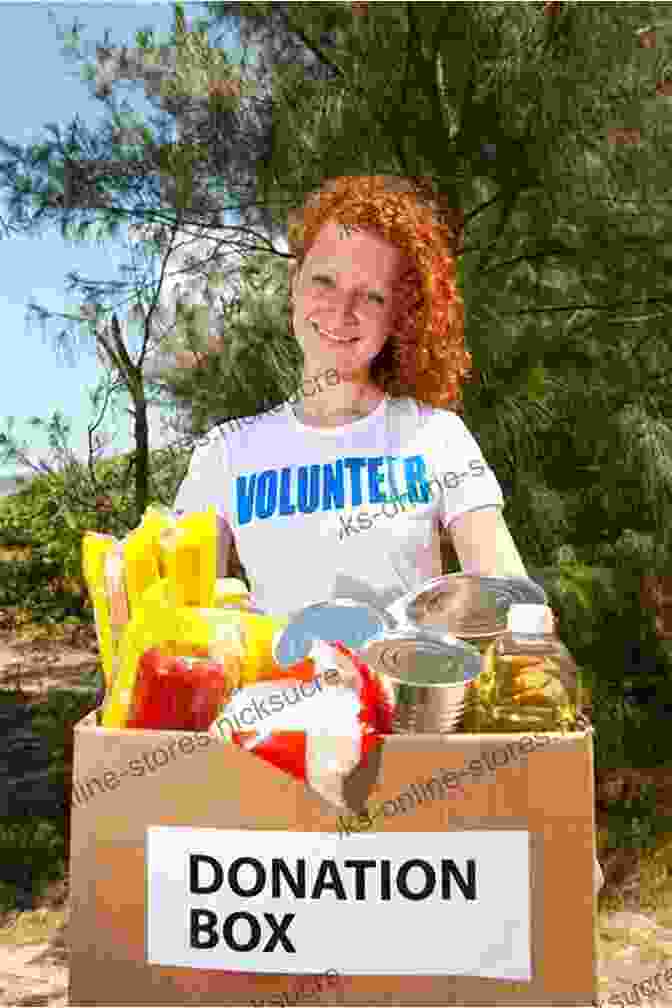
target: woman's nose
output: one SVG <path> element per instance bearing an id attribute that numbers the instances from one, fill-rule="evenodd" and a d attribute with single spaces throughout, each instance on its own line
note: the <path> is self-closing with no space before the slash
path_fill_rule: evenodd
<path id="1" fill-rule="evenodd" d="M 347 322 L 358 321 L 359 316 L 357 310 L 359 295 L 355 292 L 346 295 L 336 291 L 331 291 L 329 299 L 329 315 L 331 323 L 337 325 L 343 322 Z"/>

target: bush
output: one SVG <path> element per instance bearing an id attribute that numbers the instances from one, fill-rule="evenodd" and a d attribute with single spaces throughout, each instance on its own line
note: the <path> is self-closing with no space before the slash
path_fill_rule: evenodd
<path id="1" fill-rule="evenodd" d="M 656 635 L 654 613 L 642 606 L 640 596 L 640 573 L 633 568 L 613 567 L 595 567 L 574 562 L 530 571 L 530 576 L 545 588 L 551 606 L 559 617 L 559 635 L 569 648 L 576 662 L 582 668 L 586 684 L 595 689 L 599 680 L 606 696 L 622 697 L 634 682 L 644 685 L 644 679 L 630 663 L 630 655 L 634 644 L 651 659 L 650 665 L 655 670 L 646 680 L 662 687 L 669 682 L 672 674 L 672 661 L 668 650 Z"/>
<path id="2" fill-rule="evenodd" d="M 66 855 L 63 832 L 54 822 L 35 818 L 24 822 L 4 823 L 0 827 L 0 910 L 5 911 L 17 908 L 28 908 L 40 899 L 48 885 L 64 877 L 66 862 Z"/>
<path id="3" fill-rule="evenodd" d="M 39 902 L 49 884 L 63 878 L 67 861 L 66 819 L 72 756 L 68 742 L 74 725 L 95 706 L 95 688 L 74 693 L 64 690 L 50 690 L 45 701 L 34 705 L 27 709 L 22 707 L 15 696 L 4 693 L 0 695 L 3 712 L 10 716 L 6 725 L 8 750 L 2 755 L 7 767 L 5 775 L 12 774 L 10 792 L 0 828 L 0 912 L 14 908 L 27 909 Z M 48 773 L 41 799 L 41 814 L 25 817 L 25 803 L 30 800 L 21 784 L 23 775 L 45 769 Z M 13 728 L 8 727 L 14 714 L 20 714 Z"/>
<path id="4" fill-rule="evenodd" d="M 94 497 L 86 481 L 84 467 L 64 474 L 39 476 L 16 494 L 0 500 L 0 547 L 30 547 L 32 557 L 27 561 L 0 561 L 0 608 L 19 606 L 30 610 L 36 623 L 73 621 L 92 622 L 93 615 L 82 571 L 82 538 L 85 532 L 93 531 L 121 537 L 137 525 L 132 486 L 126 491 L 123 484 L 128 482 L 129 456 L 122 456 L 117 459 L 100 462 L 95 467 L 96 477 L 101 493 Z M 149 503 L 170 505 L 186 470 L 189 452 L 176 453 L 176 462 L 166 462 L 171 457 L 164 451 L 151 453 L 150 488 L 155 492 Z"/>

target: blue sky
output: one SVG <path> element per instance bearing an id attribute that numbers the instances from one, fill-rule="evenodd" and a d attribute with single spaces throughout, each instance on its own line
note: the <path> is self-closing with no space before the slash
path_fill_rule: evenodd
<path id="1" fill-rule="evenodd" d="M 71 244 L 62 239 L 57 228 L 37 238 L 15 237 L 0 239 L 0 310 L 5 351 L 0 376 L 0 430 L 5 430 L 7 417 L 15 417 L 14 431 L 19 440 L 30 445 L 30 460 L 51 459 L 46 436 L 25 424 L 30 416 L 49 417 L 58 408 L 73 425 L 69 445 L 79 458 L 87 458 L 87 425 L 93 418 L 87 390 L 93 390 L 103 373 L 92 344 L 87 348 L 78 343 L 73 364 L 56 351 L 55 338 L 60 328 L 58 320 L 48 320 L 45 330 L 37 320 L 26 323 L 26 308 L 31 299 L 54 313 L 72 310 L 77 301 L 66 291 L 66 276 L 71 270 L 93 280 L 122 279 L 118 267 L 126 261 L 122 245 Z M 71 28 L 76 17 L 82 27 L 82 46 L 87 62 L 95 63 L 95 45 L 103 42 L 107 28 L 111 45 L 134 45 L 136 30 L 151 25 L 158 37 L 170 34 L 174 8 L 169 4 L 93 4 L 8 3 L 0 2 L 0 137 L 24 145 L 46 137 L 43 126 L 51 121 L 65 127 L 77 113 L 91 128 L 106 117 L 104 104 L 90 96 L 91 85 L 80 78 L 82 64 L 64 56 L 56 28 Z M 119 426 L 105 429 L 116 437 L 106 455 L 132 449 L 131 417 L 121 410 Z M 137 111 L 151 112 L 141 82 L 117 85 L 115 96 L 125 96 Z M 158 409 L 151 417 L 151 445 L 156 448 L 160 443 Z M 187 18 L 205 16 L 203 4 L 186 4 Z M 22 471 L 22 465 L 0 465 L 0 476 Z"/>

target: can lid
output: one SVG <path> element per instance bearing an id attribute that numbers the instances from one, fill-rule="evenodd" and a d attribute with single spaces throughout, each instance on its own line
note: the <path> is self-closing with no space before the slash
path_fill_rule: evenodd
<path id="1" fill-rule="evenodd" d="M 393 631 L 381 633 L 377 638 L 367 643 L 361 652 L 362 659 L 378 672 L 386 674 L 395 680 L 418 686 L 454 686 L 472 681 L 480 675 L 482 663 L 480 652 L 474 647 L 456 638 L 433 633 L 401 628 Z"/>
<path id="2" fill-rule="evenodd" d="M 340 598 L 311 604 L 296 612 L 273 640 L 273 657 L 278 664 L 286 668 L 310 655 L 313 643 L 319 640 L 327 642 L 338 641 L 347 647 L 358 651 L 371 639 L 392 626 L 393 620 L 389 615 L 366 603 L 350 599 Z"/>
<path id="3" fill-rule="evenodd" d="M 467 640 L 483 640 L 497 637 L 507 629 L 507 617 L 509 609 L 515 604 L 544 604 L 548 601 L 544 590 L 529 578 L 494 577 L 457 573 L 434 579 L 405 599 L 405 620 L 399 621 L 428 628 L 435 628 Z"/>
<path id="4" fill-rule="evenodd" d="M 514 633 L 541 634 L 552 634 L 554 629 L 554 620 L 551 608 L 545 605 L 537 604 L 529 604 L 517 603 L 510 607 L 507 618 L 507 631 Z"/>

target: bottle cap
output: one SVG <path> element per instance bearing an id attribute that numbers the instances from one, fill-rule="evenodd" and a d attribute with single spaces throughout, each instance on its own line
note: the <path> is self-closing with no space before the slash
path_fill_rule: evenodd
<path id="1" fill-rule="evenodd" d="M 552 634 L 554 630 L 554 620 L 551 608 L 545 605 L 516 603 L 511 605 L 507 617 L 507 631 L 514 633 L 539 634 Z"/>

